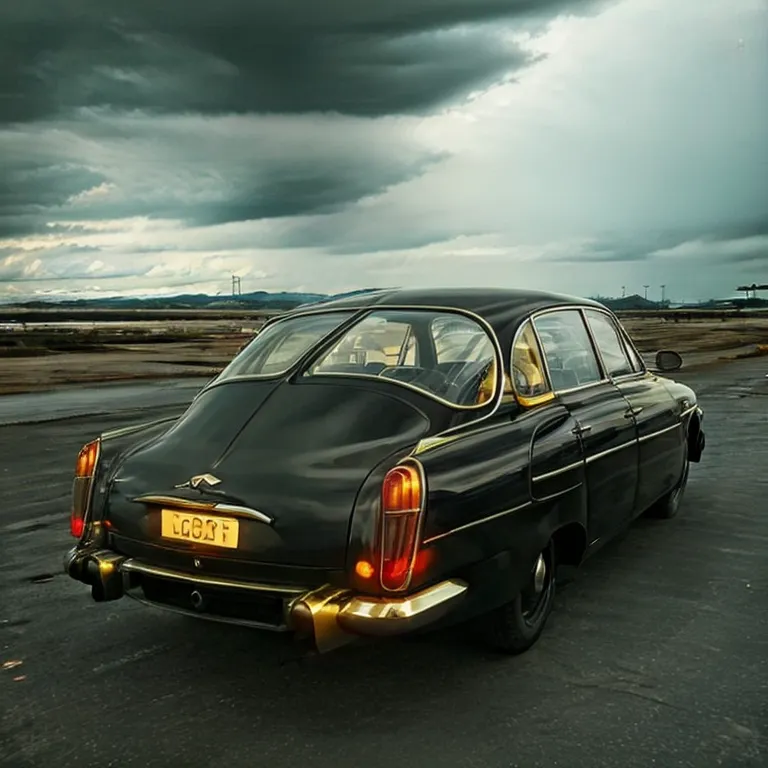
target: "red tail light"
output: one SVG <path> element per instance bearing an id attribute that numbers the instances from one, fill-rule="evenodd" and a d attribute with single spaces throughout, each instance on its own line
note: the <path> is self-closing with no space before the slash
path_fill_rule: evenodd
<path id="1" fill-rule="evenodd" d="M 78 455 L 75 468 L 75 477 L 73 485 L 73 492 L 72 509 L 70 519 L 70 533 L 76 538 L 81 538 L 85 528 L 85 521 L 92 483 L 100 452 L 100 440 L 94 440 L 83 446 Z"/>
<path id="2" fill-rule="evenodd" d="M 381 501 L 382 523 L 380 543 L 381 555 L 380 582 L 383 588 L 390 591 L 397 591 L 407 588 L 410 582 L 417 553 L 425 490 L 423 486 L 422 474 L 416 465 L 408 463 L 396 467 L 389 471 L 383 480 Z"/>

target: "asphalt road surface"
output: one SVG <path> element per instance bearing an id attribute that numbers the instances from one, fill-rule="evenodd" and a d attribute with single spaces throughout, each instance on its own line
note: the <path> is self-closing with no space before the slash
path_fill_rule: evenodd
<path id="1" fill-rule="evenodd" d="M 176 412 L 195 388 L 170 393 L 168 384 L 131 388 L 129 405 L 118 387 L 110 410 L 103 389 L 68 406 L 57 394 L 11 401 L 0 398 L 6 421 L 18 421 L 25 407 L 39 423 L 0 426 L 0 765 L 18 767 L 114 766 L 163 767 L 315 766 L 369 768 L 405 765 L 419 768 L 504 767 L 768 766 L 768 365 L 757 358 L 679 377 L 697 387 L 705 412 L 708 443 L 703 464 L 694 466 L 682 510 L 672 522 L 642 520 L 583 566 L 576 579 L 560 590 L 546 632 L 532 651 L 513 659 L 489 653 L 457 631 L 408 640 L 351 646 L 318 658 L 301 656 L 285 638 L 163 613 L 128 601 L 94 604 L 87 588 L 62 574 L 62 556 L 70 544 L 67 521 L 72 468 L 77 449 L 102 429 L 136 421 L 138 409 L 153 417 Z M 42 423 L 55 414 L 70 418 Z"/>

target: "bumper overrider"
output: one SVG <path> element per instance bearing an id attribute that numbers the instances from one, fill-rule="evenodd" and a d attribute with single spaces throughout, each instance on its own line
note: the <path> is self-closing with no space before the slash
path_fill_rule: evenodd
<path id="1" fill-rule="evenodd" d="M 311 638 L 319 652 L 325 652 L 345 644 L 360 636 L 381 637 L 405 634 L 434 625 L 453 610 L 466 596 L 468 584 L 458 579 L 446 580 L 415 593 L 401 596 L 375 597 L 328 585 L 308 590 L 297 587 L 255 583 L 173 570 L 156 566 L 104 549 L 88 549 L 73 547 L 65 557 L 65 571 L 74 579 L 91 586 L 94 601 L 111 601 L 127 596 L 146 604 L 179 613 L 280 632 L 291 632 Z M 255 605 L 260 609 L 255 614 L 252 609 Z"/>

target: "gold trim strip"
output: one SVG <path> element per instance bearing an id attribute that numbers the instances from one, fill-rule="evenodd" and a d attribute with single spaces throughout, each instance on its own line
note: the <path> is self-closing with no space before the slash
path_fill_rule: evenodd
<path id="1" fill-rule="evenodd" d="M 638 441 L 635 437 L 632 440 L 619 446 L 614 447 L 600 452 L 591 456 L 586 457 L 586 463 L 588 464 L 617 452 L 627 449 L 629 447 L 637 446 Z"/>
<path id="2" fill-rule="evenodd" d="M 668 427 L 650 434 L 642 436 L 638 440 L 639 443 L 643 443 L 653 439 L 667 433 L 682 427 L 683 426 L 681 423 L 677 423 Z"/>
<path id="3" fill-rule="evenodd" d="M 537 476 L 532 477 L 532 482 L 536 483 L 537 482 L 546 480 L 574 470 L 584 466 L 585 462 L 583 459 L 579 461 Z"/>
<path id="4" fill-rule="evenodd" d="M 529 501 L 520 505 L 471 522 L 450 530 L 433 536 L 423 541 L 423 545 L 426 545 L 454 534 L 499 518 L 509 514 L 512 514 L 532 506 L 533 502 Z"/>
<path id="5" fill-rule="evenodd" d="M 236 516 L 244 516 L 270 525 L 275 521 L 271 517 L 257 510 L 245 506 L 226 503 L 190 500 L 167 495 L 143 495 L 132 499 L 133 502 L 163 506 L 175 507 L 190 510 L 199 510 L 206 513 L 219 512 Z"/>

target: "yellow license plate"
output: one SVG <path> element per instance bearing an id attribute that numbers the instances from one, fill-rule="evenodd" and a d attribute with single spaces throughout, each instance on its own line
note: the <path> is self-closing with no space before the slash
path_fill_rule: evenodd
<path id="1" fill-rule="evenodd" d="M 232 518 L 227 518 L 196 513 L 183 512 L 178 510 L 162 509 L 161 514 L 161 536 L 165 538 L 212 546 L 228 548 L 237 548 L 239 533 L 239 520 Z"/>

